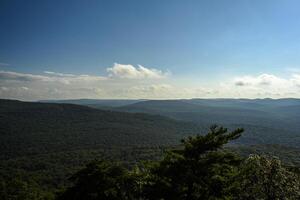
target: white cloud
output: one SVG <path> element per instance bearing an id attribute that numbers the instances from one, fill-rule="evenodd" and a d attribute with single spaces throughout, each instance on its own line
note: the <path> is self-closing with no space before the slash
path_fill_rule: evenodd
<path id="1" fill-rule="evenodd" d="M 293 83 L 294 84 L 298 87 L 300 87 L 300 74 L 293 74 L 291 80 Z"/>
<path id="2" fill-rule="evenodd" d="M 23 87 L 25 86 L 21 87 L 21 89 L 25 90 L 29 90 L 29 88 L 27 87 Z"/>
<path id="3" fill-rule="evenodd" d="M 0 63 L 0 66 L 10 66 L 10 64 L 8 63 Z"/>
<path id="4" fill-rule="evenodd" d="M 75 75 L 71 74 L 67 74 L 54 72 L 50 71 L 44 71 L 44 73 L 49 75 L 63 77 L 75 77 Z"/>
<path id="5" fill-rule="evenodd" d="M 44 73 L 48 75 L 48 77 L 55 81 L 60 81 L 69 84 L 70 82 L 87 81 L 85 82 L 94 81 L 102 81 L 107 79 L 107 77 L 101 76 L 83 75 L 78 75 L 70 74 L 60 73 L 48 71 L 44 71 Z"/>
<path id="6" fill-rule="evenodd" d="M 47 71 L 41 75 L 25 73 L 21 73 L 8 71 L 0 71 L 0 98 L 10 98 L 26 100 L 48 99 L 57 98 L 63 99 L 64 98 L 79 98 L 84 97 L 91 98 L 95 98 L 99 97 L 101 85 L 108 79 L 107 77 L 87 75 L 82 75 L 66 74 Z"/>
<path id="7" fill-rule="evenodd" d="M 119 95 L 118 97 L 122 98 L 123 97 L 132 98 L 153 99 L 176 99 L 191 98 L 212 97 L 216 94 L 216 91 L 214 90 L 209 89 L 200 87 L 193 88 L 181 86 L 175 86 L 175 85 L 160 83 L 162 84 L 152 84 L 148 85 L 146 84 L 135 86 L 130 87 L 124 90 L 119 90 L 117 95 Z"/>
<path id="8" fill-rule="evenodd" d="M 145 85 L 133 86 L 129 88 L 126 92 L 127 94 L 125 95 L 130 96 L 134 96 L 137 98 L 167 98 L 171 96 L 174 96 L 174 87 L 168 84 L 152 84 L 150 85 Z"/>
<path id="9" fill-rule="evenodd" d="M 1 88 L 0 86 L 0 90 L 4 91 L 8 91 L 9 89 L 9 88 L 2 86 Z"/>
<path id="10" fill-rule="evenodd" d="M 169 73 L 167 72 L 163 72 L 160 70 L 155 69 L 151 69 L 138 65 L 138 67 L 137 68 L 131 65 L 126 65 L 115 63 L 113 67 L 107 69 L 107 73 L 108 72 L 110 77 L 122 78 L 129 79 L 145 79 L 143 78 L 152 79 L 159 79 L 167 77 Z"/>
<path id="11" fill-rule="evenodd" d="M 258 76 L 244 76 L 235 78 L 234 81 L 235 85 L 240 86 L 264 86 L 280 84 L 286 84 L 287 80 L 283 79 L 271 74 L 262 74 Z"/>
<path id="12" fill-rule="evenodd" d="M 50 80 L 49 77 L 40 75 L 36 75 L 23 73 L 20 73 L 8 71 L 0 71 L 0 79 L 2 80 L 6 80 L 23 81 L 48 81 Z"/>
<path id="13" fill-rule="evenodd" d="M 275 98 L 284 97 L 300 97 L 300 73 L 291 74 L 289 78 L 285 78 L 271 74 L 261 74 L 256 76 L 250 75 L 236 77 L 232 77 L 229 81 L 212 84 L 205 86 L 192 81 L 189 87 L 186 82 L 179 81 L 165 73 L 156 69 L 150 69 L 140 66 L 136 68 L 130 65 L 113 64 L 115 65 L 107 70 L 108 72 L 107 76 L 67 74 L 47 71 L 41 74 L 34 74 L 5 71 L 0 71 L 0 98 L 11 98 L 25 100 L 54 99 L 89 98 L 134 98 L 157 99 L 188 98 L 260 98 L 271 97 Z"/>
<path id="14" fill-rule="evenodd" d="M 291 77 L 285 78 L 281 77 L 271 74 L 260 74 L 262 75 L 252 76 L 249 75 L 245 76 L 235 77 L 232 82 L 223 83 L 222 86 L 224 93 L 225 91 L 229 94 L 234 97 L 257 98 L 263 98 L 267 97 L 276 98 L 292 97 L 299 98 L 300 96 L 300 74 L 293 74 L 289 76 Z"/>
<path id="15" fill-rule="evenodd" d="M 61 73 L 50 71 L 44 71 L 43 74 L 38 74 L 22 73 L 10 71 L 0 71 L 0 98 L 13 98 L 25 100 L 50 99 L 81 98 L 115 98 L 125 96 L 129 98 L 132 97 L 140 97 L 144 96 L 151 97 L 151 95 L 146 95 L 146 93 L 159 96 L 159 89 L 157 85 L 161 84 L 160 81 L 168 75 L 157 69 L 149 69 L 139 65 L 138 68 L 128 65 L 115 64 L 112 68 L 107 69 L 108 73 L 107 76 L 101 76 L 81 74 L 79 75 L 68 73 Z M 137 96 L 138 90 L 133 88 L 144 83 L 148 87 L 147 91 L 139 92 L 140 96 L 138 94 Z M 160 85 L 161 89 L 168 86 L 165 86 Z"/>

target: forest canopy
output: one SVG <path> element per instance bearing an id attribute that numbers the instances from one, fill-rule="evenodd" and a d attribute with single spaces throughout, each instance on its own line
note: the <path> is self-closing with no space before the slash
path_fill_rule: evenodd
<path id="1" fill-rule="evenodd" d="M 168 200 L 225 199 L 264 199 L 268 200 L 281 199 L 300 199 L 300 188 L 299 175 L 284 167 L 278 159 L 264 156 L 252 155 L 244 159 L 222 147 L 230 141 L 236 139 L 241 136 L 243 129 L 237 129 L 231 132 L 225 128 L 216 126 L 212 126 L 207 135 L 199 135 L 182 140 L 182 147 L 170 150 L 161 161 L 143 163 L 130 170 L 117 163 L 104 161 L 95 161 L 89 164 L 83 169 L 74 174 L 71 178 L 73 185 L 61 193 L 58 198 L 60 200 L 78 200 L 82 199 L 91 200 L 105 199 L 109 200 L 120 199 L 147 199 L 152 200 L 163 199 Z"/>

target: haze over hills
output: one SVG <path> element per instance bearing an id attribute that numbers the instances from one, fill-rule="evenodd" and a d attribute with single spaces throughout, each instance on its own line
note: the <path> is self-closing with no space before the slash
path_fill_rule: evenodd
<path id="1" fill-rule="evenodd" d="M 67 99 L 65 100 L 41 100 L 38 102 L 47 103 L 60 103 L 69 104 L 86 105 L 90 106 L 107 107 L 115 107 L 128 105 L 133 104 L 144 100 L 139 100 L 121 99 Z"/>
<path id="2" fill-rule="evenodd" d="M 299 148 L 300 144 L 299 122 L 300 104 L 300 99 L 256 99 L 252 100 L 246 99 L 194 99 L 172 100 L 96 100 L 83 99 L 75 100 L 50 101 L 55 103 L 24 102 L 9 100 L 0 100 L 0 124 L 2 128 L 0 132 L 0 145 L 1 159 L 12 158 L 29 155 L 86 149 L 122 148 L 129 147 L 157 147 L 178 144 L 180 139 L 189 135 L 204 133 L 209 126 L 216 123 L 232 129 L 242 126 L 246 130 L 242 137 L 235 142 L 236 144 L 251 145 L 259 145 L 274 144 Z"/>
<path id="3" fill-rule="evenodd" d="M 90 100 L 86 99 L 82 100 L 70 100 L 50 101 L 58 103 L 74 103 L 102 109 L 126 112 L 139 113 L 145 113 L 164 116 L 183 121 L 192 122 L 202 127 L 208 127 L 212 124 L 220 124 L 230 128 L 243 127 L 247 130 L 242 137 L 237 142 L 244 144 L 276 144 L 289 145 L 297 147 L 300 145 L 300 134 L 298 130 L 300 129 L 300 99 L 289 98 L 281 99 L 271 99 L 190 99 L 168 100 Z"/>
<path id="4" fill-rule="evenodd" d="M 149 148 L 174 145 L 178 144 L 179 140 L 189 135 L 205 133 L 209 126 L 216 123 L 232 129 L 242 127 L 246 130 L 242 137 L 235 141 L 235 144 L 251 146 L 256 145 L 280 145 L 285 148 L 290 147 L 299 148 L 300 144 L 299 122 L 300 104 L 300 99 L 253 99 L 194 99 L 172 100 L 99 100 L 81 99 L 79 100 L 61 100 L 50 103 L 25 102 L 10 100 L 0 100 L 0 144 L 1 160 L 8 159 L 15 159 L 20 157 L 65 152 L 78 152 L 89 150 L 117 149 L 117 151 L 126 148 Z"/>
<path id="5" fill-rule="evenodd" d="M 298 117 L 300 113 L 299 107 L 300 103 L 300 99 L 256 99 L 252 100 L 248 99 L 192 99 L 190 100 L 171 100 L 145 101 L 125 106 L 119 108 L 119 110 L 130 112 L 139 112 L 157 114 L 170 117 L 179 120 L 190 121 L 203 126 L 208 126 L 213 123 L 221 124 L 227 127 L 245 127 L 246 132 L 239 142 L 250 144 L 261 143 L 292 145 L 293 146 L 299 147 L 300 143 L 300 135 L 299 131 L 300 125 L 300 121 Z"/>
<path id="6" fill-rule="evenodd" d="M 241 123 L 257 123 L 257 120 L 260 120 L 260 125 L 269 122 L 267 121 L 281 120 L 285 117 L 289 117 L 289 121 L 293 120 L 289 115 L 297 116 L 300 112 L 298 108 L 300 105 L 300 100 L 292 99 L 291 100 L 287 99 L 272 100 L 268 99 L 255 100 L 225 99 L 214 99 L 208 100 L 193 99 L 189 100 L 154 100 L 139 102 L 129 105 L 121 107 L 118 109 L 134 112 L 143 112 L 164 113 L 167 115 L 176 116 L 176 118 L 188 119 L 190 121 L 206 121 L 210 119 L 216 123 L 237 123 L 238 121 Z M 198 118 L 187 115 L 189 114 L 193 115 L 200 114 Z"/>

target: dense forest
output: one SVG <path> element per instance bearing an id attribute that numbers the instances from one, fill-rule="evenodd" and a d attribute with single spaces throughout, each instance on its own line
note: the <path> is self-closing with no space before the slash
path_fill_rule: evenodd
<path id="1" fill-rule="evenodd" d="M 244 127 L 246 131 L 241 138 L 233 143 L 252 145 L 261 144 L 277 144 L 296 147 L 300 147 L 300 134 L 298 130 L 300 129 L 300 99 L 287 98 L 285 99 L 191 99 L 169 100 L 95 100 L 87 99 L 71 100 L 49 101 L 60 103 L 71 103 L 88 106 L 101 109 L 125 112 L 138 113 L 143 113 L 163 116 L 177 120 L 193 123 L 207 129 L 212 124 L 220 124 L 232 129 L 240 127 Z"/>
<path id="2" fill-rule="evenodd" d="M 286 139 L 276 143 L 274 139 L 270 143 L 264 142 L 256 143 L 243 140 L 244 135 L 252 133 L 247 129 L 250 125 L 246 126 L 244 131 L 230 125 L 228 130 L 217 126 L 209 127 L 206 123 L 202 123 L 165 116 L 160 113 L 145 114 L 139 113 L 119 112 L 126 107 L 147 101 L 116 103 L 112 106 L 106 101 L 105 110 L 95 109 L 95 105 L 88 107 L 80 105 L 56 103 L 38 103 L 7 100 L 0 100 L 0 199 L 152 199 L 284 199 L 299 199 L 299 182 L 300 150 L 297 146 L 297 134 L 286 135 Z M 278 137 L 277 132 L 267 132 L 265 136 L 259 132 L 254 138 L 261 137 L 261 141 L 268 141 L 272 137 Z M 267 127 L 268 131 L 273 130 Z M 269 187 L 265 186 L 267 182 Z"/>

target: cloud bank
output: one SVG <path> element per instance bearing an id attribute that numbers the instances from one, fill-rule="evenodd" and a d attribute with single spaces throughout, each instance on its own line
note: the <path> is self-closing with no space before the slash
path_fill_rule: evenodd
<path id="1" fill-rule="evenodd" d="M 148 68 L 141 66 L 124 65 L 115 63 L 112 67 L 107 68 L 107 74 L 103 76 L 78 74 L 66 74 L 57 72 L 47 71 L 40 74 L 34 74 L 9 71 L 0 71 L 0 98 L 27 100 L 56 99 L 91 98 L 99 98 L 112 99 L 125 98 L 136 99 L 140 98 L 155 99 L 194 98 L 264 98 L 268 97 L 275 98 L 291 97 L 300 98 L 300 73 L 293 73 L 287 78 L 280 77 L 272 74 L 249 75 L 234 77 L 226 81 L 222 81 L 205 87 L 195 81 L 190 85 L 186 85 L 182 82 L 178 82 L 175 77 L 168 72 L 164 72 L 158 69 Z"/>
<path id="2" fill-rule="evenodd" d="M 256 76 L 246 76 L 235 78 L 235 85 L 240 86 L 260 86 L 277 85 L 285 84 L 289 83 L 289 80 L 277 77 L 277 76 L 269 74 L 262 74 L 255 77 Z"/>
<path id="3" fill-rule="evenodd" d="M 255 97 L 271 97 L 276 98 L 293 97 L 300 98 L 300 74 L 292 74 L 289 78 L 285 78 L 279 77 L 275 75 L 269 74 L 260 74 L 262 75 L 252 76 L 248 75 L 234 78 L 232 83 L 223 84 L 228 88 L 232 88 L 232 85 L 236 86 L 233 91 L 240 96 Z"/>

